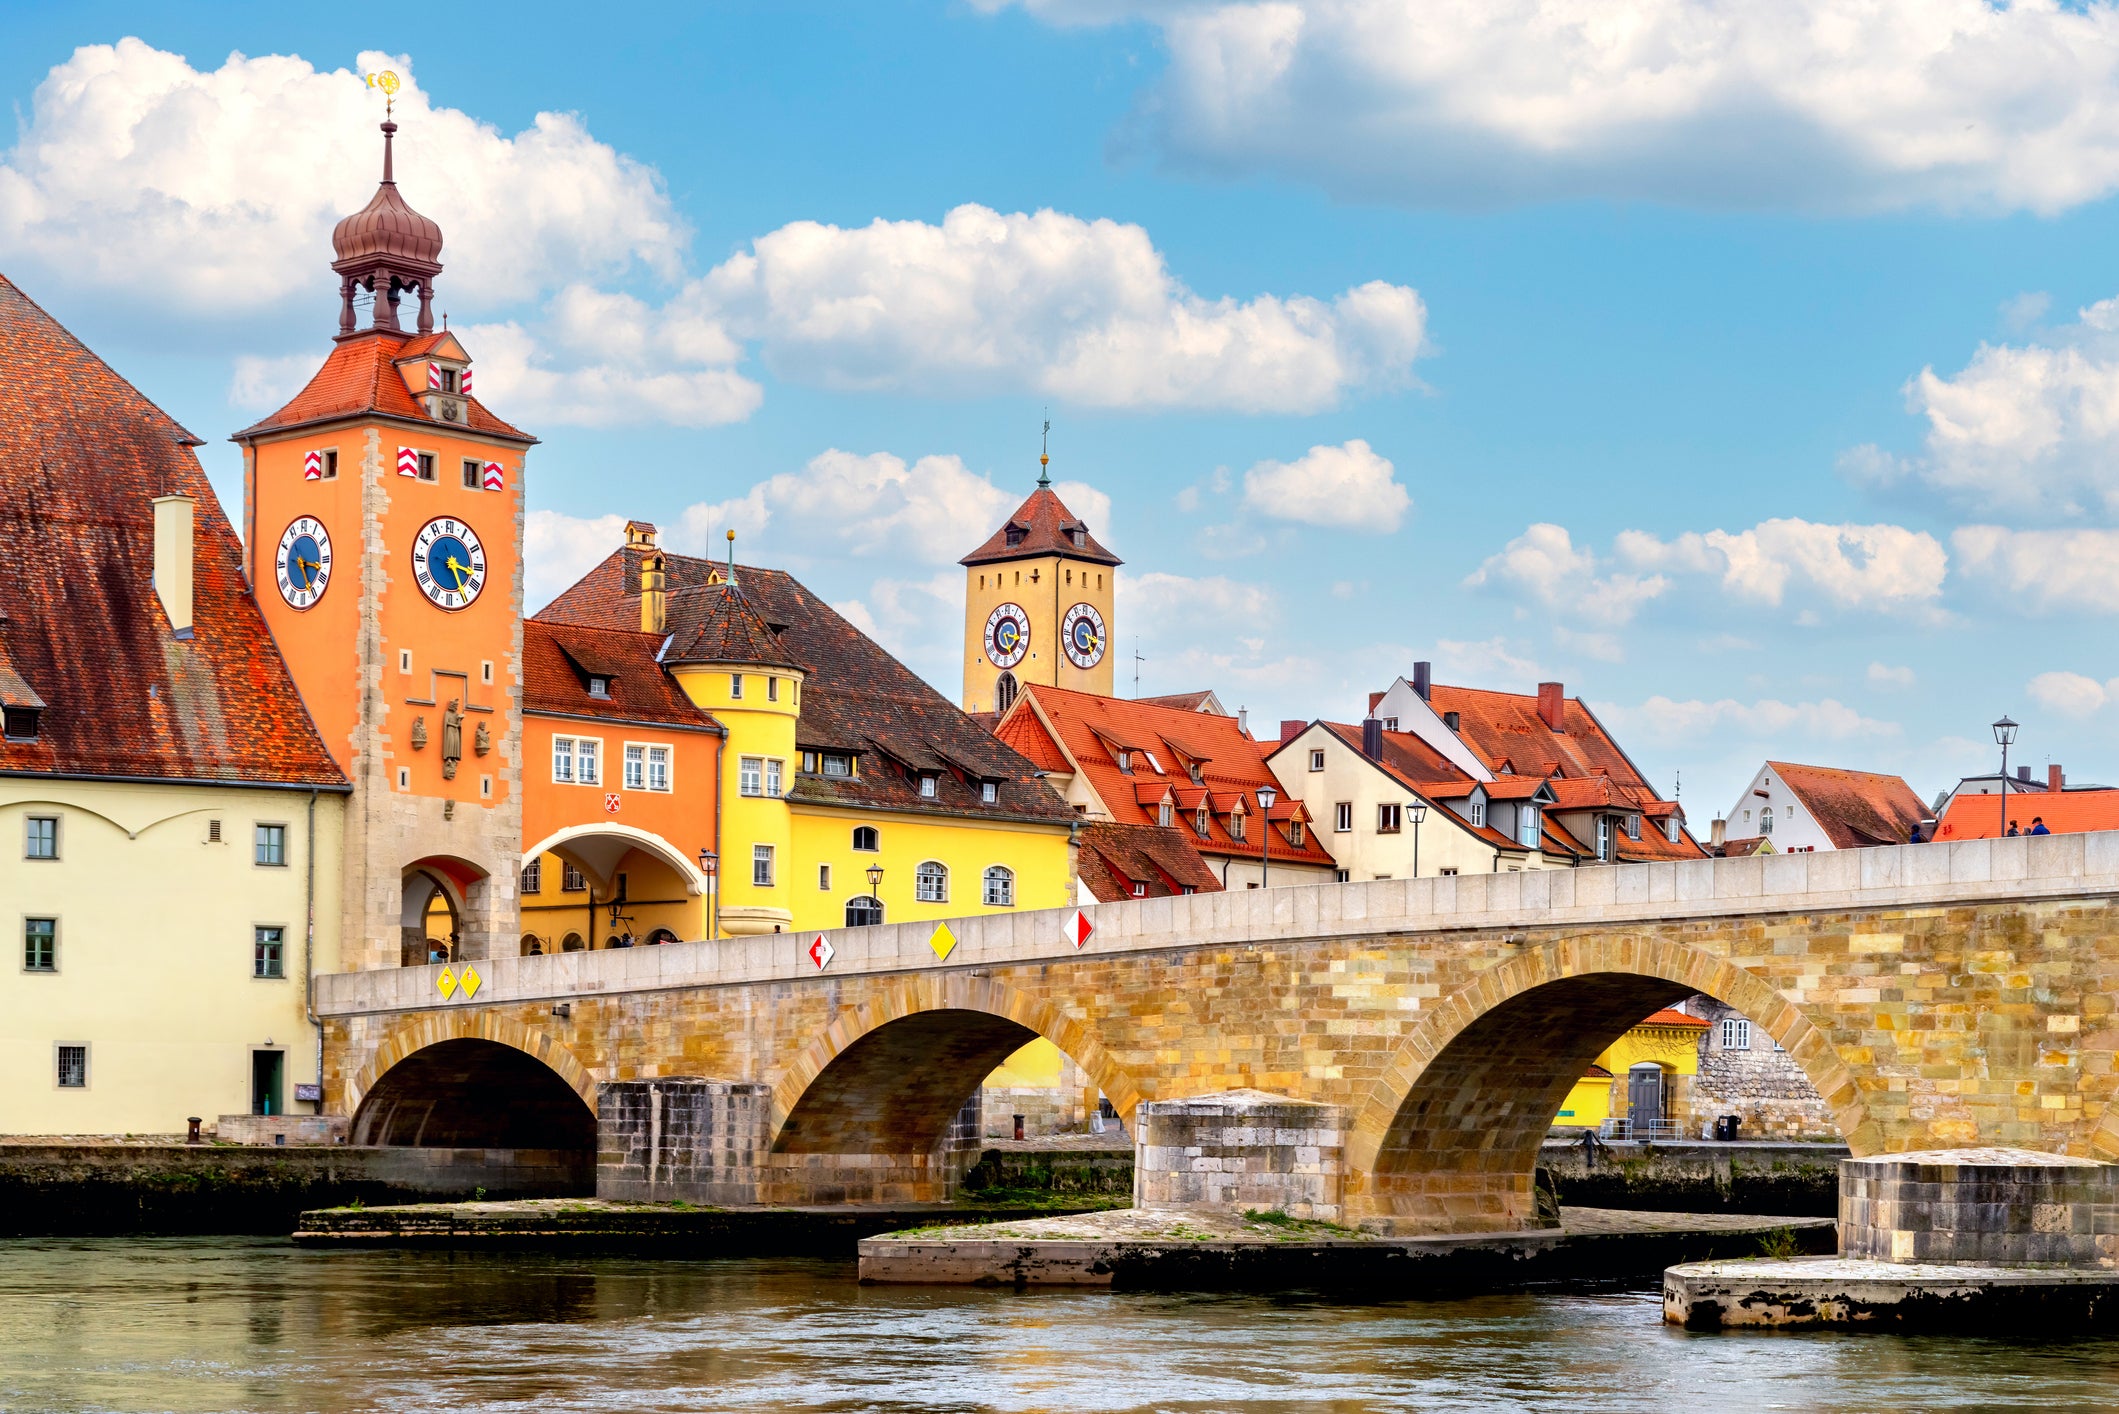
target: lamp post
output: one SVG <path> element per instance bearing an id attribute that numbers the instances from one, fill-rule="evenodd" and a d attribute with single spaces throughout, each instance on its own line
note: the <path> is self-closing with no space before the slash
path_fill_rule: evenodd
<path id="1" fill-rule="evenodd" d="M 1277 800 L 1277 792 L 1273 786 L 1260 786 L 1255 793 L 1260 804 L 1261 824 L 1262 858 L 1260 888 L 1266 888 L 1269 872 L 1270 834 L 1270 810 Z"/>
<path id="2" fill-rule="evenodd" d="M 709 848 L 702 848 L 698 855 L 699 868 L 707 880 L 708 896 L 708 939 L 712 940 L 718 937 L 717 900 L 717 889 L 718 857 L 715 851 Z"/>
<path id="3" fill-rule="evenodd" d="M 2006 799 L 2009 784 L 2008 769 L 2008 750 L 2016 736 L 2020 725 L 2005 715 L 1993 724 L 1992 728 L 1995 739 L 2001 748 L 2000 806 L 2000 823 L 1997 837 L 2006 835 L 2008 821 Z"/>
<path id="4" fill-rule="evenodd" d="M 1420 828 L 1427 812 L 1427 805 L 1417 800 L 1407 807 L 1407 813 L 1412 821 L 1414 835 L 1413 878 L 1419 877 L 1419 850 Z"/>
<path id="5" fill-rule="evenodd" d="M 885 872 L 881 864 L 871 864 L 865 871 L 870 888 L 870 896 L 876 907 L 876 912 L 881 913 L 880 884 Z"/>

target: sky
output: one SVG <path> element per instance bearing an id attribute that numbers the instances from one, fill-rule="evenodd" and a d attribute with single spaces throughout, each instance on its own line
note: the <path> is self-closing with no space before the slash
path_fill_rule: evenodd
<path id="1" fill-rule="evenodd" d="M 1923 798 L 1996 763 L 1992 720 L 2024 723 L 2011 762 L 2117 783 L 2119 706 L 2119 8 L 1943 0 L 1525 0 L 1485 7 L 1398 0 L 885 0 L 630 6 L 589 23 L 577 5 L 449 6 L 348 19 L 343 7 L 17 3 L 0 16 L 0 75 L 16 125 L 0 157 L 0 269 L 193 431 L 225 506 L 240 501 L 233 432 L 280 405 L 320 364 L 337 324 L 329 229 L 375 190 L 382 100 L 361 75 L 396 71 L 399 188 L 446 233 L 439 301 L 475 361 L 481 400 L 542 439 L 528 463 L 530 599 L 539 604 L 617 545 L 626 518 L 654 520 L 675 549 L 705 553 L 735 528 L 743 560 L 788 568 L 953 698 L 959 693 L 963 556 L 1034 487 L 1043 422 L 1061 495 L 1124 561 L 1112 631 L 1121 693 L 1214 689 L 1264 736 L 1280 718 L 1359 720 L 1368 695 L 1428 658 L 1439 681 L 1520 691 L 1553 679 L 1589 702 L 1663 792 L 1679 791 L 1696 827 L 1729 807 L 1765 758 L 1903 773 Z"/>

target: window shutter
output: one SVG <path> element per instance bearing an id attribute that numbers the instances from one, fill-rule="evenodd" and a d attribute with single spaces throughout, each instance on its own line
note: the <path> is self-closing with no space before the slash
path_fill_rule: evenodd
<path id="1" fill-rule="evenodd" d="M 487 461 L 483 468 L 483 486 L 486 491 L 497 492 L 505 489 L 504 467 L 496 461 Z"/>
<path id="2" fill-rule="evenodd" d="M 428 362 L 428 386 L 430 390 L 439 391 L 443 388 L 442 370 L 438 363 Z"/>
<path id="3" fill-rule="evenodd" d="M 320 480 L 322 476 L 323 457 L 322 450 L 309 450 L 304 457 L 304 480 Z"/>
<path id="4" fill-rule="evenodd" d="M 398 450 L 397 465 L 398 474 L 403 477 L 419 478 L 419 465 L 418 454 L 415 448 L 401 446 Z"/>
<path id="5" fill-rule="evenodd" d="M 471 395 L 473 390 L 472 369 L 467 365 L 461 372 L 460 381 L 460 391 L 467 397 Z"/>

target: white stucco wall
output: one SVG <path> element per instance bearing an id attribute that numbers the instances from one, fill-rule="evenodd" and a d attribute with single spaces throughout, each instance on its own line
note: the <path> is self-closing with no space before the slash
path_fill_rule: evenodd
<path id="1" fill-rule="evenodd" d="M 1749 838 L 1760 834 L 1761 812 L 1769 806 L 1773 811 L 1774 827 L 1769 837 L 1777 851 L 1830 850 L 1836 848 L 1827 834 L 1796 796 L 1768 765 L 1762 765 L 1725 816 L 1727 835 L 1731 838 Z"/>
<path id="2" fill-rule="evenodd" d="M 1302 800 L 1312 816 L 1312 829 L 1353 881 L 1414 877 L 1415 832 L 1409 818 L 1395 835 L 1377 831 L 1379 804 L 1411 805 L 1414 795 L 1332 732 L 1314 724 L 1272 756 L 1269 762 L 1284 791 Z M 1419 877 L 1432 877 L 1452 868 L 1461 874 L 1494 872 L 1497 850 L 1452 821 L 1447 806 L 1433 805 L 1418 832 Z M 1337 803 L 1352 802 L 1352 831 L 1341 833 L 1335 829 Z M 1313 749 L 1326 753 L 1323 771 L 1309 769 Z"/>

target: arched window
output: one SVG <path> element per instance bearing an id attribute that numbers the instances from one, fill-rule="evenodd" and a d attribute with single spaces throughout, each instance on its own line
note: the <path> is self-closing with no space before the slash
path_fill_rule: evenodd
<path id="1" fill-rule="evenodd" d="M 580 933 L 570 932 L 563 938 L 561 951 L 566 952 L 572 952 L 584 950 L 584 941 Z"/>
<path id="2" fill-rule="evenodd" d="M 998 713 L 1005 713 L 1013 704 L 1017 697 L 1019 689 L 1018 681 L 1012 672 L 1004 671 L 998 676 L 995 686 L 994 710 Z"/>
<path id="3" fill-rule="evenodd" d="M 1760 811 L 1760 832 L 1762 836 L 1770 836 L 1773 831 L 1774 818 L 1771 807 L 1766 807 Z"/>
<path id="4" fill-rule="evenodd" d="M 680 941 L 679 937 L 673 930 L 666 928 L 656 928 L 649 936 L 646 941 L 648 945 L 665 945 Z"/>
<path id="5" fill-rule="evenodd" d="M 872 896 L 862 895 L 848 900 L 845 911 L 845 922 L 848 927 L 879 925 L 885 920 L 882 902 Z"/>
<path id="6" fill-rule="evenodd" d="M 520 940 L 520 955 L 528 957 L 541 955 L 543 951 L 543 941 L 534 934 L 523 934 Z"/>
<path id="7" fill-rule="evenodd" d="M 613 934 L 608 936 L 604 945 L 605 949 L 617 949 L 625 945 L 617 934 Z"/>
<path id="8" fill-rule="evenodd" d="M 929 903 L 948 903 L 948 869 L 938 861 L 929 860 L 921 863 L 916 870 L 916 901 Z"/>
<path id="9" fill-rule="evenodd" d="M 871 826 L 858 826 L 852 832 L 852 848 L 857 851 L 874 852 L 879 850 L 879 841 L 878 830 Z"/>
<path id="10" fill-rule="evenodd" d="M 990 907 L 1012 907 L 1014 903 L 1014 878 L 1013 871 L 1003 866 L 995 865 L 984 870 L 984 904 Z"/>

